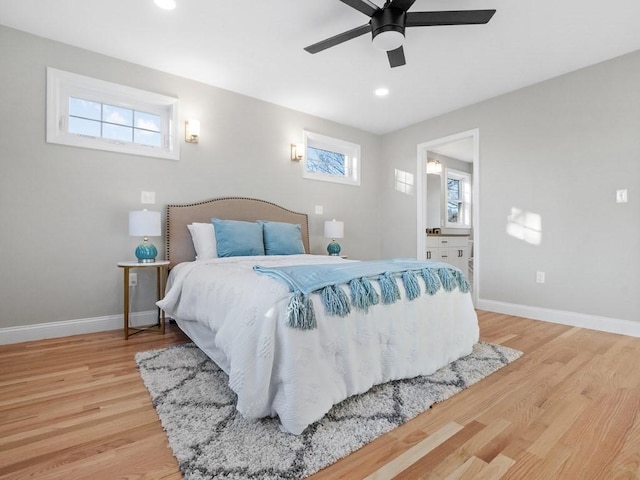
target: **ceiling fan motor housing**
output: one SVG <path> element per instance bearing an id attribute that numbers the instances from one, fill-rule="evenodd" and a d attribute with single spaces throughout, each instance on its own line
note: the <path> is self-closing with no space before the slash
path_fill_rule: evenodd
<path id="1" fill-rule="evenodd" d="M 382 50 L 393 50 L 402 45 L 402 40 L 404 39 L 406 19 L 406 11 L 393 7 L 389 7 L 378 10 L 371 18 L 370 22 L 374 46 Z M 382 37 L 377 36 L 385 32 L 390 32 L 390 34 L 382 35 Z M 391 37 L 387 40 L 386 38 L 383 41 L 383 37 Z M 376 41 L 376 37 L 378 37 L 378 41 Z M 396 39 L 392 40 L 393 36 Z"/>

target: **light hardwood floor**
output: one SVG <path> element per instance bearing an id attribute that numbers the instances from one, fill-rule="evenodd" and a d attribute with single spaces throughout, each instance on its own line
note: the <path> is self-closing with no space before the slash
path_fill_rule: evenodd
<path id="1" fill-rule="evenodd" d="M 524 357 L 310 478 L 317 480 L 338 478 L 467 479 L 640 479 L 640 339 L 479 311 L 482 339 L 525 351 Z M 0 347 L 0 479 L 28 478 L 43 479 L 178 479 L 182 478 L 133 359 L 133 353 L 183 342 L 187 339 L 172 325 L 165 336 L 141 334 L 124 341 L 120 331 L 83 335 Z"/>

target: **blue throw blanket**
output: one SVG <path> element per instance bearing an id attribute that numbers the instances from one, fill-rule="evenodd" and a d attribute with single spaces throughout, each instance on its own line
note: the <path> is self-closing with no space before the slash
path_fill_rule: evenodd
<path id="1" fill-rule="evenodd" d="M 391 260 L 274 267 L 264 267 L 257 265 L 253 267 L 256 272 L 267 275 L 287 283 L 292 293 L 287 312 L 289 326 L 302 329 L 313 329 L 317 327 L 315 312 L 309 294 L 316 292 L 320 294 L 327 314 L 345 316 L 350 313 L 352 307 L 367 312 L 368 308 L 379 303 L 390 304 L 400 299 L 400 293 L 396 278 L 402 278 L 407 299 L 413 300 L 421 294 L 418 275 L 423 278 L 426 288 L 425 294 L 433 295 L 442 287 L 446 292 L 457 288 L 464 293 L 469 292 L 469 284 L 463 273 L 452 265 L 440 262 L 422 261 L 407 259 L 391 259 Z M 377 281 L 380 288 L 380 295 L 373 287 L 370 281 Z M 339 285 L 348 285 L 351 299 Z"/>

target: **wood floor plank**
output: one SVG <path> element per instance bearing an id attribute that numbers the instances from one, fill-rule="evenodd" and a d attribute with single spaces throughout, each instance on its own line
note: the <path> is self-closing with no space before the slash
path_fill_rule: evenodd
<path id="1" fill-rule="evenodd" d="M 314 480 L 376 478 L 472 480 L 500 478 L 520 480 L 585 479 L 640 479 L 640 368 L 636 367 L 640 354 L 640 339 L 488 312 L 478 311 L 482 339 L 525 351 L 522 358 L 501 370 L 310 477 Z M 164 336 L 141 334 L 124 341 L 121 332 L 108 332 L 0 346 L 0 479 L 36 478 L 41 479 L 182 479 L 181 473 L 133 360 L 135 353 L 185 342 L 187 338 L 172 324 Z"/>

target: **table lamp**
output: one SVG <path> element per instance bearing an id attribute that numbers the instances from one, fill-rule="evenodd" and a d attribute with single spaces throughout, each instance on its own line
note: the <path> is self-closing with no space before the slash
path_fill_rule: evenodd
<path id="1" fill-rule="evenodd" d="M 324 237 L 333 239 L 332 240 L 327 247 L 328 254 L 332 256 L 337 256 L 340 254 L 341 248 L 339 244 L 334 240 L 344 238 L 344 222 L 333 220 L 329 221 L 325 221 L 324 228 Z"/>
<path id="2" fill-rule="evenodd" d="M 129 212 L 129 235 L 143 237 L 143 243 L 137 246 L 135 253 L 139 263 L 154 263 L 157 255 L 157 249 L 148 239 L 148 237 L 155 236 L 161 236 L 161 216 L 160 212 L 150 211 L 146 210 L 134 211 Z"/>

